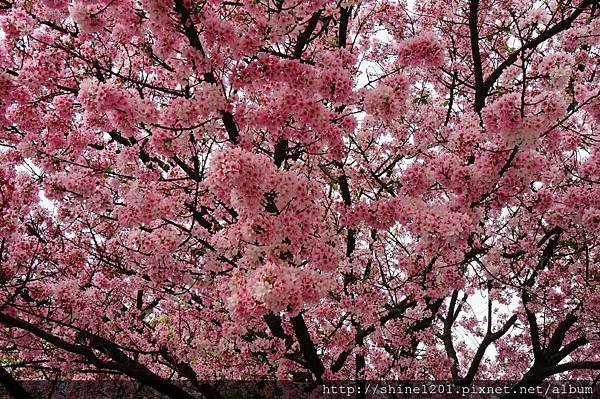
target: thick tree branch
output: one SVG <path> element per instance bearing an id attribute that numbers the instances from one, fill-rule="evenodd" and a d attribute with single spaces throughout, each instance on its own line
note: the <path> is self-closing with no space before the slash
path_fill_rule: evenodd
<path id="1" fill-rule="evenodd" d="M 22 329 L 65 351 L 82 356 L 92 364 L 99 368 L 108 368 L 119 371 L 133 379 L 149 386 L 168 397 L 193 399 L 193 396 L 179 387 L 155 374 L 144 366 L 128 357 L 111 342 L 105 339 L 89 333 L 83 334 L 90 338 L 90 346 L 70 343 L 26 321 L 1 313 L 0 314 L 0 323 L 10 327 Z M 115 362 L 109 363 L 101 360 L 94 352 L 92 348 L 96 349 Z M 221 396 L 215 396 L 210 392 L 201 392 L 208 398 L 218 399 Z"/>
<path id="2" fill-rule="evenodd" d="M 455 320 L 455 308 L 458 297 L 458 290 L 453 290 L 448 308 L 447 314 L 443 321 L 444 321 L 443 327 L 442 338 L 446 352 L 452 363 L 450 367 L 452 379 L 457 381 L 460 377 L 460 366 L 457 354 L 453 344 L 452 331 L 452 326 Z"/>
<path id="3" fill-rule="evenodd" d="M 467 386 L 472 383 L 476 375 L 484 355 L 489 345 L 504 336 L 510 329 L 518 319 L 518 315 L 512 315 L 504 324 L 501 329 L 493 333 L 488 331 L 479 346 L 474 357 L 473 358 L 467 373 L 461 381 L 461 385 Z"/>
<path id="4" fill-rule="evenodd" d="M 345 48 L 347 44 L 347 40 L 348 28 L 349 21 L 352 11 L 352 6 L 348 7 L 340 7 L 340 18 L 338 34 L 338 46 L 341 48 Z"/>
<path id="5" fill-rule="evenodd" d="M 533 352 L 535 357 L 539 357 L 541 353 L 541 344 L 537 319 L 534 313 L 530 311 L 527 307 L 531 299 L 529 293 L 525 290 L 522 295 L 522 299 L 525 312 L 527 320 L 529 325 L 530 335 Z"/>
<path id="6" fill-rule="evenodd" d="M 319 10 L 313 14 L 309 20 L 305 28 L 298 36 L 296 43 L 294 47 L 293 57 L 296 59 L 300 59 L 305 48 L 310 42 L 310 37 L 315 29 L 320 19 L 323 10 Z"/>
<path id="7" fill-rule="evenodd" d="M 293 343 L 293 338 L 288 334 L 287 334 L 283 328 L 282 323 L 281 317 L 275 313 L 269 312 L 264 317 L 264 319 L 272 334 L 272 335 L 285 341 L 286 347 L 288 349 L 292 347 Z"/>
<path id="8" fill-rule="evenodd" d="M 556 353 L 555 357 L 559 363 L 561 361 L 566 357 L 569 356 L 573 351 L 583 346 L 587 345 L 590 341 L 586 337 L 582 336 L 582 337 L 577 338 L 567 344 L 563 346 L 563 348 Z"/>
<path id="9" fill-rule="evenodd" d="M 568 371 L 584 369 L 600 370 L 600 361 L 581 361 L 577 362 L 570 362 L 558 365 L 553 367 L 548 370 L 548 376 Z"/>
<path id="10" fill-rule="evenodd" d="M 563 344 L 566 335 L 568 331 L 574 324 L 578 318 L 575 314 L 577 307 L 576 309 L 568 313 L 565 317 L 558 325 L 554 331 L 550 340 L 547 346 L 547 349 L 552 352 L 558 351 Z"/>
<path id="11" fill-rule="evenodd" d="M 321 382 L 325 368 L 317 352 L 316 347 L 311 338 L 302 314 L 300 314 L 291 318 L 291 323 L 298 342 L 300 349 L 309 369 L 315 377 L 317 382 Z"/>
<path id="12" fill-rule="evenodd" d="M 4 367 L 0 366 L 0 383 L 12 397 L 20 399 L 33 399 L 33 396 L 26 391 L 23 387 Z"/>
<path id="13" fill-rule="evenodd" d="M 470 35 L 471 53 L 473 61 L 473 68 L 475 80 L 475 110 L 478 114 L 485 104 L 485 98 L 487 93 L 485 89 L 483 77 L 483 70 L 479 44 L 478 14 L 479 10 L 479 0 L 471 0 L 469 10 L 469 27 Z"/>

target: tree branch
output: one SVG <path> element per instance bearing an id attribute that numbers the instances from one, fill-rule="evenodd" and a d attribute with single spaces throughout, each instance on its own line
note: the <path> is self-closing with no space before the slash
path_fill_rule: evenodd
<path id="1" fill-rule="evenodd" d="M 0 314 L 0 323 L 8 326 L 25 330 L 59 348 L 71 353 L 82 356 L 93 365 L 99 368 L 106 368 L 117 370 L 135 380 L 151 387 L 157 391 L 171 398 L 180 398 L 193 399 L 192 395 L 169 381 L 160 377 L 136 361 L 131 359 L 118 349 L 115 344 L 105 339 L 86 332 L 84 335 L 90 338 L 90 346 L 85 346 L 78 344 L 72 344 L 26 321 L 1 313 Z M 92 347 L 115 361 L 112 363 L 107 363 L 103 361 L 93 352 Z M 221 396 L 215 396 L 210 392 L 200 392 L 208 398 L 219 399 Z"/>
<path id="2" fill-rule="evenodd" d="M 455 315 L 455 308 L 458 297 L 458 290 L 454 290 L 452 293 L 446 317 L 444 319 L 442 338 L 446 352 L 452 363 L 450 367 L 452 379 L 457 381 L 460 377 L 460 366 L 457 354 L 453 344 L 452 333 L 452 326 L 455 320 L 454 313 Z"/>
<path id="3" fill-rule="evenodd" d="M 352 6 L 348 7 L 340 7 L 340 18 L 338 36 L 338 46 L 341 48 L 345 48 L 347 44 L 347 37 L 349 20 L 352 12 Z"/>
<path id="4" fill-rule="evenodd" d="M 302 314 L 299 314 L 291 318 L 291 323 L 299 344 L 300 349 L 309 369 L 315 377 L 317 382 L 322 382 L 322 376 L 325 370 L 323 363 L 319 357 L 315 346 L 311 338 Z"/>
<path id="5" fill-rule="evenodd" d="M 20 399 L 34 399 L 23 387 L 4 367 L 0 366 L 0 383 L 12 397 Z"/>
<path id="6" fill-rule="evenodd" d="M 184 6 L 183 0 L 175 0 L 175 12 L 180 15 L 180 21 L 184 29 L 184 33 L 187 38 L 190 45 L 201 53 L 202 57 L 206 58 L 206 54 L 201 43 L 198 33 L 194 26 L 189 9 Z M 238 145 L 239 139 L 239 131 L 232 114 L 228 111 L 224 110 L 219 110 L 222 120 L 231 142 Z M 217 80 L 212 71 L 204 72 L 204 78 L 206 82 L 213 84 L 217 84 Z"/>
<path id="7" fill-rule="evenodd" d="M 506 68 L 516 62 L 521 53 L 527 50 L 533 49 L 545 41 L 551 38 L 557 34 L 565 30 L 570 28 L 577 17 L 582 14 L 585 8 L 598 2 L 595 0 L 583 0 L 572 14 L 567 18 L 548 29 L 513 52 L 499 65 L 483 83 L 480 90 L 476 90 L 480 93 L 476 97 L 476 111 L 479 113 L 485 104 L 485 99 L 489 91 L 501 75 Z M 470 6 L 473 7 L 473 1 Z M 470 20 L 470 28 L 471 26 L 471 18 Z M 473 37 L 470 38 L 473 42 Z"/>
<path id="8" fill-rule="evenodd" d="M 312 15 L 308 22 L 306 28 L 298 36 L 297 41 L 294 48 L 293 57 L 297 59 L 300 59 L 305 48 L 310 42 L 310 37 L 317 25 L 322 14 L 322 10 L 320 9 Z"/>
<path id="9" fill-rule="evenodd" d="M 518 318 L 517 315 L 512 315 L 504 324 L 501 329 L 494 333 L 487 333 L 478 348 L 475 355 L 472 360 L 468 371 L 465 377 L 461 380 L 461 384 L 467 386 L 472 383 L 477 373 L 479 366 L 488 347 L 491 344 L 505 335 L 514 324 Z"/>
<path id="10" fill-rule="evenodd" d="M 548 370 L 549 373 L 548 376 L 564 372 L 573 370 L 586 369 L 600 370 L 600 361 L 581 361 L 577 362 L 570 362 L 562 364 L 555 366 Z"/>
<path id="11" fill-rule="evenodd" d="M 485 104 L 485 99 L 487 92 L 484 85 L 482 64 L 479 43 L 478 16 L 479 0 L 471 0 L 469 10 L 469 27 L 470 35 L 471 53 L 473 61 L 473 67 L 475 79 L 475 101 L 474 105 L 476 113 L 480 113 Z"/>

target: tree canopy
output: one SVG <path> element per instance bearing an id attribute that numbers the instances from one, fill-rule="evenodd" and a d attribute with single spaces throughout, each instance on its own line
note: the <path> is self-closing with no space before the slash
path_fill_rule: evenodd
<path id="1" fill-rule="evenodd" d="M 228 379 L 270 379 L 308 381 L 382 379 L 442 379 L 466 386 L 479 379 L 501 378 L 533 387 L 554 376 L 594 379 L 600 369 L 600 151 L 599 2 L 592 0 L 429 0 L 412 3 L 388 0 L 92 0 L 0 0 L 0 383 L 15 395 L 26 395 L 21 380 L 77 380 L 122 379 L 143 382 L 163 395 L 178 398 L 221 395 L 208 381 Z M 192 383 L 187 389 L 176 384 L 181 379 Z"/>

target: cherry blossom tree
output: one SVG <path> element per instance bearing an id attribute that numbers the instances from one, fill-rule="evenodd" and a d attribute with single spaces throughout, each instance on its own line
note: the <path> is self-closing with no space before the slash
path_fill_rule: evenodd
<path id="1" fill-rule="evenodd" d="M 600 7 L 596 0 L 428 0 L 412 4 L 391 0 L 74 0 L 0 0 L 0 26 L 0 382 L 18 398 L 31 395 L 21 382 L 28 380 L 126 380 L 143 383 L 168 398 L 221 397 L 210 381 L 228 379 L 271 379 L 309 381 L 383 379 L 445 379 L 464 386 L 480 379 L 501 378 L 532 387 L 554 377 L 593 379 L 600 369 L 600 79 L 599 75 Z"/>

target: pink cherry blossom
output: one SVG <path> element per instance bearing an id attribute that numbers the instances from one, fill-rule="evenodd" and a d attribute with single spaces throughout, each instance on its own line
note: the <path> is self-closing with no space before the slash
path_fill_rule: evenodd
<path id="1" fill-rule="evenodd" d="M 600 367 L 600 262 L 600 149 L 599 14 L 595 0 L 526 2 L 345 0 L 341 1 L 45 0 L 0 1 L 0 382 L 14 397 L 29 397 L 33 381 L 110 381 L 138 394 L 141 386 L 167 398 L 227 397 L 215 380 L 280 380 L 312 383 L 355 380 L 442 380 L 462 387 L 493 379 L 516 381 L 513 387 L 538 387 L 554 378 L 594 380 Z M 108 384 L 103 392 L 69 392 L 70 397 L 115 396 Z"/>

